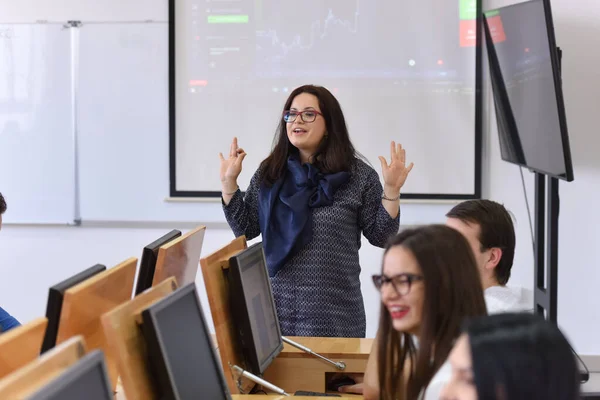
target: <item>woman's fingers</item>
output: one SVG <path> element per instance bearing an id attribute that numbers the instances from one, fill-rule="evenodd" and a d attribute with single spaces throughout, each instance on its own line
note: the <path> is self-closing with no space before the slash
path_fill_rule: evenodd
<path id="1" fill-rule="evenodd" d="M 237 153 L 238 148 L 238 144 L 237 137 L 234 137 L 231 144 L 230 149 L 230 157 L 235 157 Z"/>

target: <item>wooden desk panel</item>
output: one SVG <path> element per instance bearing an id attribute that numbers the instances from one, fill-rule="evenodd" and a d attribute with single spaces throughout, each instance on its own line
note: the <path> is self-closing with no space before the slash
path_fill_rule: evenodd
<path id="1" fill-rule="evenodd" d="M 284 349 L 265 372 L 264 379 L 290 393 L 300 390 L 304 391 L 325 392 L 327 373 L 364 373 L 374 339 L 342 338 L 293 337 L 288 338 L 333 361 L 342 361 L 347 365 L 344 371 L 337 370 L 334 366 L 303 351 L 284 343 Z"/>
<path id="2" fill-rule="evenodd" d="M 126 392 L 129 400 L 150 400 L 156 398 L 150 374 L 144 338 L 138 325 L 136 319 L 143 310 L 174 292 L 177 288 L 176 279 L 172 277 L 141 293 L 129 301 L 115 308 L 102 316 L 102 323 L 107 340 L 117 362 L 119 374 L 121 378 L 121 385 Z"/>
<path id="3" fill-rule="evenodd" d="M 158 256 L 152 284 L 154 286 L 171 277 L 175 277 L 178 287 L 183 287 L 190 283 L 195 282 L 197 273 L 199 266 L 200 256 L 206 230 L 206 226 L 199 226 L 180 237 L 164 245 L 159 248 Z"/>
<path id="4" fill-rule="evenodd" d="M 292 396 L 288 397 L 280 395 L 248 395 L 236 394 L 232 396 L 232 400 L 277 400 L 290 399 L 294 400 L 297 399 L 302 400 L 313 399 L 327 399 L 350 400 L 355 400 L 363 397 L 361 396 L 345 395 L 342 397 L 316 397 L 296 396 Z"/>
<path id="5" fill-rule="evenodd" d="M 114 389 L 118 378 L 117 365 L 107 342 L 101 322 L 101 316 L 109 311 L 131 299 L 133 285 L 137 264 L 137 258 L 131 258 L 116 266 L 98 274 L 65 291 L 57 338 L 58 344 L 76 335 L 82 335 L 85 339 L 86 347 L 90 350 L 100 349 L 104 351 L 108 372 Z"/>
<path id="6" fill-rule="evenodd" d="M 292 396 L 288 397 L 280 395 L 266 395 L 260 394 L 252 395 L 236 394 L 232 394 L 232 400 L 273 400 L 296 399 L 300 400 L 317 399 L 328 399 L 328 397 L 314 397 L 296 396 Z M 354 395 L 343 395 L 343 397 L 329 397 L 329 399 L 350 400 L 355 400 L 363 398 L 362 396 Z M 125 395 L 122 391 L 118 391 L 115 397 L 115 400 L 128 400 Z"/>
<path id="7" fill-rule="evenodd" d="M 298 337 L 288 336 L 287 338 L 293 341 L 309 348 L 315 352 L 323 355 L 328 354 L 327 358 L 346 357 L 362 359 L 370 354 L 374 341 L 372 338 L 341 338 L 319 337 Z M 314 358 L 314 357 L 284 342 L 284 348 L 279 357 L 293 357 L 304 356 Z"/>
<path id="8" fill-rule="evenodd" d="M 56 346 L 42 355 L 38 358 L 0 380 L 0 399 L 22 399 L 27 397 L 34 393 L 59 375 L 82 358 L 85 353 L 85 342 L 82 336 L 75 336 Z"/>
<path id="9" fill-rule="evenodd" d="M 228 261 L 230 257 L 246 248 L 247 244 L 244 236 L 240 236 L 215 252 L 201 259 L 200 262 L 211 313 L 213 319 L 218 345 L 218 352 L 226 381 L 231 393 L 239 393 L 235 378 L 229 365 L 237 365 L 244 368 L 243 358 L 240 350 L 237 346 L 237 335 L 235 331 L 230 310 L 228 282 L 224 275 L 224 271 L 229 267 Z M 255 384 L 242 377 L 241 384 L 243 391 L 249 391 Z"/>
<path id="10" fill-rule="evenodd" d="M 1 335 L 0 336 L 0 378 L 5 376 L 33 361 L 39 357 L 44 336 L 48 320 L 44 317 L 40 317 L 24 325 L 15 328 Z"/>

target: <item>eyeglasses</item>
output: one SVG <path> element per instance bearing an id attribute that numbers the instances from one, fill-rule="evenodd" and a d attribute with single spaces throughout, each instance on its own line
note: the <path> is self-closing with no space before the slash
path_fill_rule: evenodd
<path id="1" fill-rule="evenodd" d="M 292 110 L 287 110 L 283 112 L 283 118 L 286 123 L 293 123 L 300 114 L 302 121 L 307 123 L 314 122 L 317 116 L 322 114 L 315 110 L 306 110 L 302 111 Z"/>
<path id="2" fill-rule="evenodd" d="M 399 274 L 392 277 L 388 277 L 384 275 L 373 275 L 372 278 L 374 284 L 377 289 L 381 291 L 386 283 L 391 283 L 396 293 L 401 296 L 404 296 L 410 293 L 411 287 L 414 282 L 423 280 L 423 276 L 407 273 L 402 273 L 404 274 Z"/>

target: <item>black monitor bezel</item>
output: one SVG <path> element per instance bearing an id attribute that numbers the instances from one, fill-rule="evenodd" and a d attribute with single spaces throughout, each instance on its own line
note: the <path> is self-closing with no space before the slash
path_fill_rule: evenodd
<path id="1" fill-rule="evenodd" d="M 174 229 L 144 247 L 143 250 L 139 268 L 136 279 L 134 296 L 136 296 L 148 289 L 152 287 L 153 280 L 158 256 L 158 252 L 161 247 L 182 236 L 182 232 L 178 230 Z"/>
<path id="2" fill-rule="evenodd" d="M 106 391 L 105 396 L 107 400 L 113 400 L 114 396 L 110 379 L 108 373 L 105 359 L 103 351 L 99 350 L 93 350 L 86 354 L 78 361 L 57 377 L 41 388 L 28 398 L 28 400 L 48 400 L 61 393 L 65 386 L 70 385 L 85 374 L 96 368 L 101 368 L 101 374 L 103 378 Z"/>
<path id="3" fill-rule="evenodd" d="M 212 344 L 212 340 L 204 314 L 195 283 L 191 283 L 178 289 L 142 311 L 142 331 L 146 344 L 150 361 L 150 367 L 158 384 L 162 399 L 169 400 L 182 400 L 177 392 L 177 388 L 174 384 L 172 371 L 165 353 L 165 348 L 164 343 L 157 320 L 157 314 L 165 309 L 170 307 L 179 300 L 186 296 L 193 295 L 198 306 L 206 340 L 210 344 L 211 350 L 211 360 L 217 371 L 225 400 L 231 400 L 231 394 L 223 373 L 222 367 L 218 357 Z"/>
<path id="4" fill-rule="evenodd" d="M 230 306 L 239 342 L 246 364 L 246 369 L 258 376 L 262 375 L 275 358 L 280 354 L 283 349 L 283 340 L 275 303 L 266 263 L 262 242 L 258 242 L 234 255 L 229 258 L 229 270 L 228 275 Z M 256 341 L 252 330 L 244 288 L 242 273 L 242 266 L 246 258 L 254 257 L 256 252 L 261 252 L 269 291 L 268 296 L 269 304 L 273 309 L 275 317 L 279 340 L 279 344 L 275 350 L 262 361 L 258 359 L 258 355 L 256 349 Z M 249 344 L 246 338 L 250 341 Z"/>
<path id="5" fill-rule="evenodd" d="M 42 354 L 56 346 L 56 341 L 58 334 L 60 319 L 65 291 L 106 270 L 107 266 L 100 264 L 96 264 L 50 287 L 48 297 L 46 311 L 47 325 L 43 341 L 40 352 Z"/>
<path id="6" fill-rule="evenodd" d="M 493 59 L 496 54 L 494 50 L 486 14 L 490 12 L 502 12 L 502 10 L 514 7 L 518 8 L 526 4 L 541 2 L 543 7 L 551 62 L 553 73 L 553 82 L 557 105 L 557 111 L 562 144 L 562 150 L 565 166 L 565 174 L 555 174 L 528 165 L 506 157 L 501 153 L 502 160 L 528 169 L 531 171 L 570 182 L 574 180 L 574 174 L 567 123 L 566 112 L 562 88 L 561 73 L 561 66 L 558 47 L 557 49 L 553 19 L 550 2 L 549 0 L 528 0 L 519 3 L 483 11 L 483 22 L 482 27 L 486 40 L 488 56 L 488 61 L 492 70 L 495 67 L 491 64 L 497 63 L 497 59 Z M 518 132 L 508 132 L 510 136 L 518 136 Z M 508 116 L 506 120 L 510 121 L 512 117 Z M 494 102 L 496 103 L 496 96 L 494 96 Z M 497 129 L 502 129 L 499 125 Z M 497 105 L 495 110 L 498 111 Z"/>

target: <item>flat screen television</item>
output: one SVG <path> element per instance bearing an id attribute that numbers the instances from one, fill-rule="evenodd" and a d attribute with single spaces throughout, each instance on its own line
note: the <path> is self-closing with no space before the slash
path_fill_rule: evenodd
<path id="1" fill-rule="evenodd" d="M 171 230 L 171 231 L 144 247 L 142 254 L 140 265 L 137 277 L 137 281 L 134 294 L 135 296 L 152 287 L 153 279 L 157 261 L 158 253 L 160 247 L 181 236 L 182 232 L 178 230 Z"/>
<path id="2" fill-rule="evenodd" d="M 48 322 L 41 349 L 41 353 L 48 351 L 56 345 L 56 341 L 59 329 L 59 325 L 64 296 L 65 291 L 106 270 L 106 266 L 101 264 L 97 264 L 70 277 L 51 287 L 50 286 L 48 297 L 46 315 Z"/>
<path id="3" fill-rule="evenodd" d="M 114 396 L 110 379 L 108 375 L 104 354 L 101 350 L 94 350 L 83 356 L 80 360 L 29 397 L 28 400 L 113 400 Z"/>
<path id="4" fill-rule="evenodd" d="M 271 285 L 268 274 L 262 243 L 259 242 L 229 258 L 228 280 L 231 309 L 235 327 L 246 364 L 246 370 L 256 375 L 260 376 L 283 349 L 283 342 Z"/>
<path id="5" fill-rule="evenodd" d="M 205 320 L 195 283 L 189 283 L 155 303 L 142 312 L 142 330 L 146 343 L 150 365 L 150 370 L 154 376 L 159 394 L 158 398 L 165 400 L 207 399 L 216 400 L 230 400 L 231 396 Z"/>
<path id="6" fill-rule="evenodd" d="M 556 45 L 550 2 L 546 0 L 532 0 L 492 10 L 485 6 L 489 0 L 483 0 L 483 24 L 499 135 L 501 156 L 503 160 L 525 167 L 532 171 L 571 182 L 574 178 L 560 74 L 560 51 Z"/>

